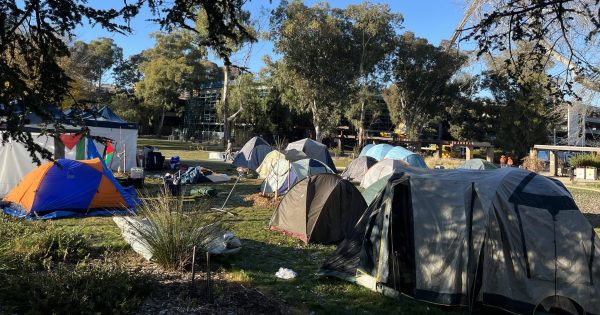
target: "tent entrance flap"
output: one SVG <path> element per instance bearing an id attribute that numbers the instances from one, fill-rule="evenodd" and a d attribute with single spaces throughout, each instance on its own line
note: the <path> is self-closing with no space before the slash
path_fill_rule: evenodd
<path id="1" fill-rule="evenodd" d="M 410 183 L 409 179 L 395 186 L 392 199 L 392 207 L 399 210 L 390 212 L 390 219 L 389 230 L 390 250 L 388 267 L 390 276 L 387 285 L 402 293 L 414 295 L 416 280 L 415 253 L 414 228 L 411 200 Z"/>

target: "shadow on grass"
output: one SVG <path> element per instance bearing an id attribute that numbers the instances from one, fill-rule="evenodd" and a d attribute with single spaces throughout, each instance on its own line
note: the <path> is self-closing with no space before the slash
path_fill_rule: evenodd
<path id="1" fill-rule="evenodd" d="M 264 292 L 286 301 L 294 309 L 300 312 L 313 312 L 327 314 L 386 313 L 429 314 L 448 314 L 448 308 L 441 308 L 407 299 L 403 300 L 391 299 L 357 285 L 337 279 L 317 276 L 316 273 L 324 260 L 334 251 L 335 246 L 308 245 L 271 231 L 271 240 L 266 242 L 249 239 L 242 239 L 243 248 L 240 253 L 228 259 L 224 264 L 231 273 L 241 273 L 250 280 L 253 286 Z M 275 274 L 280 267 L 290 268 L 299 274 L 296 279 L 289 280 L 276 279 Z"/>

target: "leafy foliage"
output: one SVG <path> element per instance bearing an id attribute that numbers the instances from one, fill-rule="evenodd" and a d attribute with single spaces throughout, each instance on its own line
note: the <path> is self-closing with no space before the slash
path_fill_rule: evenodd
<path id="1" fill-rule="evenodd" d="M 205 79 L 204 69 L 201 63 L 206 56 L 206 49 L 199 44 L 198 39 L 191 31 L 179 30 L 168 33 L 156 33 L 152 35 L 156 41 L 156 46 L 144 52 L 144 60 L 139 66 L 144 78 L 136 84 L 136 96 L 142 100 L 146 108 L 159 117 L 156 123 L 156 130 L 157 136 L 161 134 L 166 110 L 174 108 L 181 93 L 187 90 Z"/>
<path id="2" fill-rule="evenodd" d="M 415 37 L 413 33 L 407 32 L 398 38 L 398 43 L 391 61 L 390 70 L 393 83 L 383 93 L 384 99 L 388 107 L 393 122 L 398 125 L 403 124 L 404 130 L 409 139 L 417 139 L 428 120 L 440 110 L 442 103 L 449 94 L 451 79 L 465 61 L 465 57 L 448 51 L 440 47 L 436 47 L 430 44 L 424 39 Z"/>
<path id="3" fill-rule="evenodd" d="M 554 76 L 561 79 L 564 84 L 558 90 L 555 86 L 547 85 L 548 90 L 559 98 L 574 94 L 573 83 L 577 82 L 594 90 L 600 90 L 600 84 L 597 80 L 598 73 L 596 48 L 599 42 L 598 34 L 600 30 L 600 1 L 548 0 L 541 1 L 535 0 L 500 0 L 491 2 L 487 5 L 481 5 L 482 15 L 469 30 L 464 40 L 473 39 L 478 43 L 478 56 L 505 51 L 510 52 L 504 55 L 504 60 L 513 65 L 508 74 L 515 78 L 519 77 L 523 71 L 539 71 L 547 68 L 550 61 L 555 58 L 566 64 L 563 70 L 554 72 Z M 519 43 L 530 43 L 526 58 L 513 58 L 511 53 L 519 49 Z"/>
<path id="4" fill-rule="evenodd" d="M 359 90 L 354 96 L 354 101 L 344 114 L 358 130 L 359 147 L 364 141 L 366 123 L 365 118 L 368 112 L 372 118 L 377 116 L 378 107 L 374 100 L 375 94 L 380 90 L 381 80 L 377 77 L 382 75 L 381 71 L 384 67 L 387 55 L 394 50 L 396 33 L 403 21 L 401 14 L 391 12 L 389 5 L 383 4 L 372 4 L 367 2 L 356 5 L 349 5 L 343 12 L 344 16 L 352 26 L 352 43 L 356 60 L 353 62 L 358 63 L 358 74 L 356 81 Z"/>
<path id="5" fill-rule="evenodd" d="M 189 1 L 139 0 L 129 3 L 125 1 L 120 8 L 103 10 L 94 8 L 85 0 L 52 1 L 48 0 L 9 0 L 0 2 L 0 103 L 4 105 L 0 110 L 7 130 L 1 138 L 4 143 L 10 138 L 25 144 L 33 160 L 40 162 L 35 152 L 39 152 L 44 159 L 52 159 L 52 153 L 35 144 L 31 134 L 22 131 L 22 127 L 25 123 L 20 115 L 14 115 L 15 108 L 11 105 L 12 101 L 18 100 L 23 111 L 35 113 L 48 123 L 56 123 L 47 108 L 47 104 L 60 104 L 68 94 L 71 80 L 59 62 L 70 54 L 65 40 L 73 38 L 75 29 L 85 21 L 102 27 L 110 32 L 126 33 L 131 31 L 128 23 L 130 19 L 138 14 L 143 6 L 148 6 L 156 17 L 155 21 L 168 30 L 175 28 L 195 29 L 188 24 L 194 20 L 198 9 L 204 9 L 208 22 L 207 35 L 202 41 L 202 46 L 220 47 L 225 45 L 227 40 L 238 41 L 242 35 L 247 33 L 238 18 L 244 0 L 193 0 Z M 60 133 L 61 127 L 59 122 L 56 126 L 56 133 Z"/>
<path id="6" fill-rule="evenodd" d="M 522 71 L 520 77 L 515 77 L 509 73 L 515 69 L 511 64 L 504 63 L 500 65 L 494 64 L 492 59 L 489 63 L 491 69 L 484 73 L 482 85 L 491 92 L 494 103 L 497 107 L 498 114 L 494 127 L 496 131 L 496 144 L 508 151 L 516 158 L 525 156 L 531 147 L 537 143 L 545 143 L 550 130 L 556 122 L 553 109 L 556 105 L 550 91 L 547 88 L 549 79 L 544 70 L 540 71 Z M 512 56 L 517 59 L 522 58 L 527 59 L 528 46 L 524 45 L 522 49 Z"/>
<path id="7" fill-rule="evenodd" d="M 290 3 L 282 2 L 273 15 L 271 21 L 271 38 L 275 43 L 275 50 L 282 55 L 281 59 L 275 63 L 270 63 L 270 68 L 273 72 L 273 77 L 280 90 L 284 91 L 282 101 L 298 110 L 311 113 L 317 141 L 321 141 L 323 134 L 337 126 L 341 116 L 342 104 L 347 98 L 353 86 L 353 81 L 358 69 L 352 46 L 347 44 L 352 40 L 351 31 L 351 26 L 337 10 L 331 9 L 325 2 L 309 7 L 297 0 Z"/>
<path id="8" fill-rule="evenodd" d="M 588 154 L 584 154 L 582 155 L 577 155 L 572 157 L 569 161 L 571 166 L 576 167 L 591 167 L 600 168 L 600 156 L 596 155 Z"/>

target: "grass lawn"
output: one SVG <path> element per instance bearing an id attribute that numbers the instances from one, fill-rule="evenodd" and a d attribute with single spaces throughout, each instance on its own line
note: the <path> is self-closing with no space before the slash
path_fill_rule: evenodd
<path id="1" fill-rule="evenodd" d="M 353 313 L 449 314 L 455 310 L 413 301 L 409 299 L 399 300 L 390 299 L 354 284 L 335 279 L 319 277 L 315 275 L 324 260 L 335 250 L 335 246 L 306 245 L 299 241 L 268 229 L 269 220 L 277 203 L 268 201 L 255 195 L 259 190 L 260 180 L 252 179 L 242 179 L 238 184 L 226 207 L 239 215 L 227 218 L 230 228 L 241 238 L 243 247 L 240 253 L 219 260 L 220 265 L 228 280 L 237 282 L 256 288 L 266 295 L 282 301 L 289 306 L 292 313 L 346 314 Z M 61 220 L 45 223 L 58 225 L 62 229 L 74 229 L 82 232 L 91 237 L 98 249 L 121 250 L 129 251 L 128 246 L 121 238 L 119 230 L 110 218 L 86 218 Z M 152 145 L 158 147 L 167 158 L 174 155 L 179 155 L 184 163 L 190 165 L 201 165 L 212 170 L 235 175 L 235 168 L 220 161 L 207 161 L 208 153 L 187 143 L 163 140 L 139 139 L 139 146 Z M 219 195 L 209 201 L 213 207 L 220 207 L 233 185 L 233 181 L 229 183 L 210 185 L 218 189 Z M 289 281 L 277 279 L 274 274 L 281 267 L 290 268 L 298 273 L 298 278 Z M 579 190 L 574 193 L 575 199 L 600 200 L 600 195 Z M 336 165 L 343 166 L 348 165 L 349 159 L 335 159 Z M 600 222 L 592 222 L 596 228 L 600 227 Z M 149 179 L 148 185 L 158 184 Z M 595 207 L 597 203 L 589 205 Z"/>

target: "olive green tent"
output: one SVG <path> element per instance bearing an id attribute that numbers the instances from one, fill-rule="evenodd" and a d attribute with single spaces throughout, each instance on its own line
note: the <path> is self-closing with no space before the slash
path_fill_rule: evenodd
<path id="1" fill-rule="evenodd" d="M 363 213 L 367 206 L 360 193 L 354 185 L 348 181 L 343 179 L 339 175 L 323 173 L 306 177 L 291 188 L 282 200 L 273 215 L 270 224 L 271 230 L 276 230 L 297 238 L 307 243 L 335 244 L 341 241 L 354 226 Z"/>

